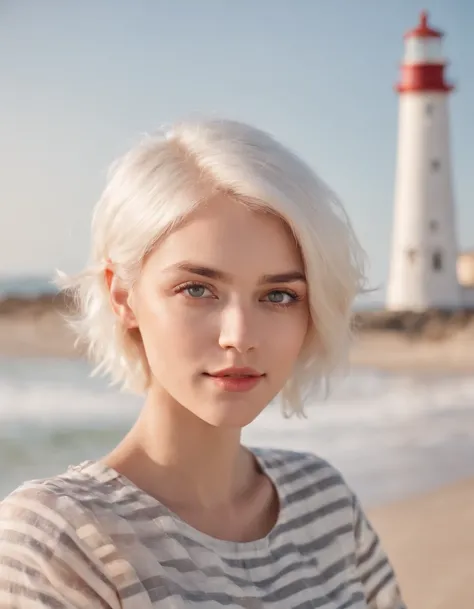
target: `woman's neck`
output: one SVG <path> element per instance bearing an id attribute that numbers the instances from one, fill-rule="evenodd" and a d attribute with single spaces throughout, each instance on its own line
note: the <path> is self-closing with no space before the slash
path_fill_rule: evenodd
<path id="1" fill-rule="evenodd" d="M 241 430 L 233 428 L 217 428 L 206 423 L 168 396 L 158 400 L 155 395 L 149 395 L 139 418 L 130 432 L 111 454 L 104 461 L 145 491 L 168 505 L 176 508 L 194 506 L 205 509 L 211 509 L 232 505 L 254 485 L 259 473 L 253 455 L 240 445 Z"/>

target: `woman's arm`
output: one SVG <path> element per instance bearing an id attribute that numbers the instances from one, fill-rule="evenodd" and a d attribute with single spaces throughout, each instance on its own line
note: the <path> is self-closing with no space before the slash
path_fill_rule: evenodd
<path id="1" fill-rule="evenodd" d="M 72 500 L 66 497 L 59 497 L 51 492 L 29 488 L 14 493 L 0 504 L 0 609 L 119 609 L 119 603 L 115 591 L 102 571 L 97 560 L 93 558 L 81 542 L 76 530 L 63 516 Z M 61 510 L 55 509 L 62 504 Z M 75 510 L 71 508 L 71 517 Z"/>
<path id="2" fill-rule="evenodd" d="M 356 553 L 357 567 L 360 580 L 363 584 L 366 598 L 369 609 L 406 609 L 393 569 L 381 545 L 379 538 L 365 514 L 357 497 L 353 496 L 354 522 L 354 527 L 356 543 Z"/>

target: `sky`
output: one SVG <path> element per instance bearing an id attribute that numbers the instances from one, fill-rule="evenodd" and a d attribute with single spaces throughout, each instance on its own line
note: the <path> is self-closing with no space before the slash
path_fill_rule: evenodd
<path id="1" fill-rule="evenodd" d="M 78 271 L 88 258 L 90 216 L 102 189 L 109 164 L 144 135 L 168 123 L 192 116 L 215 116 L 246 121 L 267 130 L 303 157 L 342 199 L 370 260 L 370 281 L 383 295 L 389 264 L 396 154 L 398 98 L 394 90 L 403 53 L 403 33 L 417 24 L 421 9 L 429 10 L 431 23 L 446 32 L 444 50 L 450 62 L 446 74 L 458 86 L 450 101 L 453 166 L 460 248 L 474 248 L 474 36 L 474 3 L 470 0 L 399 0 L 388 2 L 375 0 L 131 0 L 0 0 L 0 274 L 51 274 L 57 267 L 68 272 Z"/>

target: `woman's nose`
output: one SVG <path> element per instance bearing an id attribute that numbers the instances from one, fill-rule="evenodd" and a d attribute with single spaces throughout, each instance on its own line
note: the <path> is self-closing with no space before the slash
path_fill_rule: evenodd
<path id="1" fill-rule="evenodd" d="M 235 304 L 228 307 L 222 312 L 219 339 L 219 345 L 224 349 L 234 349 L 240 353 L 244 354 L 258 347 L 258 324 L 254 314 L 250 308 Z"/>

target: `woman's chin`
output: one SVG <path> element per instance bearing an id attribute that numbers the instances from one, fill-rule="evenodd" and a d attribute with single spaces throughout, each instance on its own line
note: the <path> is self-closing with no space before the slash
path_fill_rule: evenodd
<path id="1" fill-rule="evenodd" d="M 264 407 L 255 405 L 252 407 L 244 403 L 239 404 L 234 400 L 232 404 L 231 401 L 225 401 L 223 400 L 218 403 L 207 403 L 206 409 L 197 409 L 193 412 L 198 418 L 215 427 L 230 428 L 241 428 L 245 427 L 254 421 L 259 415 Z"/>

